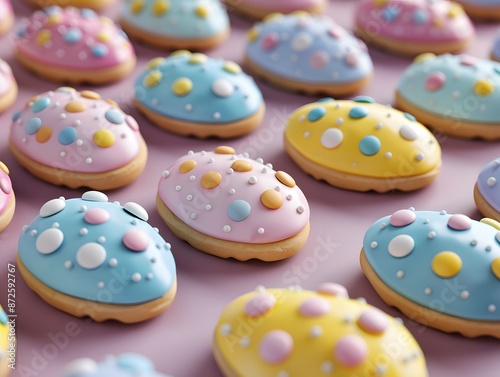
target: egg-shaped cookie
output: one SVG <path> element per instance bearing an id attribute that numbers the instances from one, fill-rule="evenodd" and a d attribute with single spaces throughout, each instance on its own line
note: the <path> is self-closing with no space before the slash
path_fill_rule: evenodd
<path id="1" fill-rule="evenodd" d="M 141 322 L 158 315 L 170 305 L 176 294 L 176 267 L 169 245 L 159 234 L 157 229 L 148 224 L 148 212 L 137 203 L 128 202 L 123 205 L 117 202 L 109 202 L 106 195 L 97 191 L 87 191 L 80 198 L 66 199 L 62 197 L 48 201 L 40 209 L 38 214 L 29 224 L 25 225 L 19 238 L 17 259 L 19 271 L 30 288 L 49 304 L 61 310 L 78 317 L 88 316 L 98 322 L 112 319 L 127 323 Z"/>
<path id="2" fill-rule="evenodd" d="M 293 178 L 284 171 L 275 171 L 270 163 L 266 163 L 261 159 L 253 160 L 246 154 L 237 154 L 233 147 L 221 146 L 212 151 L 190 152 L 176 161 L 163 173 L 159 183 L 157 197 L 157 208 L 164 221 L 179 238 L 185 240 L 198 250 L 224 258 L 231 257 L 243 261 L 254 258 L 266 261 L 273 261 L 286 258 L 298 252 L 306 241 L 309 233 L 309 208 L 307 200 Z"/>
<path id="3" fill-rule="evenodd" d="M 180 49 L 203 50 L 212 48 L 220 44 L 228 37 L 230 30 L 228 14 L 219 0 L 205 0 L 201 1 L 185 0 L 125 0 L 123 4 L 120 23 L 129 36 L 134 39 L 155 47 L 165 49 Z"/>
<path id="4" fill-rule="evenodd" d="M 129 184 L 139 176 L 145 167 L 147 159 L 147 147 L 134 118 L 124 113 L 114 101 L 101 99 L 98 93 L 91 91 L 79 92 L 72 88 L 63 87 L 52 91 L 42 93 L 28 101 L 24 107 L 13 115 L 10 131 L 9 144 L 11 151 L 18 162 L 35 176 L 55 185 L 63 185 L 71 188 L 88 187 L 100 190 L 109 190 Z"/>
<path id="5" fill-rule="evenodd" d="M 444 211 L 416 211 L 411 208 L 407 210 L 400 210 L 375 222 L 367 231 L 364 237 L 361 255 L 361 266 L 366 276 L 378 293 L 387 304 L 396 307 L 413 320 L 434 328 L 447 332 L 458 332 L 467 337 L 488 336 L 500 337 L 500 223 L 490 219 L 475 221 L 462 214 L 448 214 Z"/>
<path id="6" fill-rule="evenodd" d="M 104 10 L 117 2 L 117 0 L 63 0 L 65 1 L 57 0 L 25 0 L 31 5 L 40 8 L 45 8 L 51 6 L 61 6 L 70 7 L 87 8 L 92 9 L 99 12 Z"/>
<path id="7" fill-rule="evenodd" d="M 363 0 L 358 3 L 355 13 L 355 33 L 370 45 L 376 46 L 397 54 L 413 56 L 423 53 L 431 52 L 438 54 L 458 52 L 466 48 L 474 38 L 475 32 L 474 26 L 460 5 L 454 2 L 446 0 L 435 1 L 423 0 Z"/>
<path id="8" fill-rule="evenodd" d="M 16 201 L 14 192 L 12 187 L 12 183 L 9 176 L 9 170 L 5 164 L 0 161 L 0 232 L 6 228 L 11 221 L 13 217 L 15 210 Z"/>
<path id="9" fill-rule="evenodd" d="M 18 86 L 10 67 L 4 60 L 0 59 L 0 113 L 4 112 L 8 108 L 13 104 L 17 97 L 18 91 Z"/>
<path id="10" fill-rule="evenodd" d="M 461 3 L 463 7 L 469 16 L 475 19 L 481 20 L 492 21 L 496 21 L 500 20 L 500 0 L 457 0 L 457 2 Z"/>
<path id="11" fill-rule="evenodd" d="M 0 0 L 0 35 L 3 35 L 9 31 L 12 26 L 14 22 L 15 18 L 10 1 L 8 0 Z"/>
<path id="12" fill-rule="evenodd" d="M 16 349 L 15 342 L 15 335 L 10 333 L 9 319 L 7 315 L 0 305 L 0 377 L 7 377 L 11 370 L 11 360 L 15 360 Z"/>
<path id="13" fill-rule="evenodd" d="M 405 377 L 427 377 L 426 360 L 417 342 L 402 322 L 366 303 L 364 299 L 349 299 L 346 288 L 332 283 L 324 283 L 319 286 L 317 291 L 308 291 L 293 286 L 288 289 L 269 289 L 259 286 L 255 291 L 243 295 L 230 302 L 223 311 L 215 328 L 212 348 L 217 364 L 225 377 L 282 377 L 321 377 L 325 376 L 340 377 L 368 376 Z"/>
<path id="14" fill-rule="evenodd" d="M 489 163 L 481 169 L 474 187 L 474 200 L 478 209 L 484 216 L 495 219 L 496 221 L 500 221 L 500 158 L 497 158 Z"/>
<path id="15" fill-rule="evenodd" d="M 500 62 L 500 32 L 497 32 L 497 33 L 490 51 L 490 59 L 494 60 L 495 61 Z"/>
<path id="16" fill-rule="evenodd" d="M 334 186 L 348 190 L 386 192 L 392 190 L 410 191 L 421 188 L 431 183 L 439 172 L 441 164 L 441 150 L 439 144 L 433 135 L 411 115 L 374 102 L 371 97 L 362 96 L 349 100 L 335 100 L 328 98 L 301 107 L 290 115 L 285 130 L 285 148 L 290 157 L 307 173 L 319 180 L 323 180 Z"/>
<path id="17" fill-rule="evenodd" d="M 45 79 L 52 81 L 77 84 L 86 83 L 100 85 L 116 81 L 128 75 L 136 65 L 136 56 L 132 45 L 125 34 L 111 19 L 98 15 L 90 9 L 79 9 L 72 7 L 62 8 L 54 6 L 40 11 L 36 11 L 30 18 L 23 21 L 18 29 L 14 42 L 15 57 L 24 67 Z"/>
<path id="18" fill-rule="evenodd" d="M 211 58 L 203 54 L 181 50 L 172 54 L 167 58 L 156 58 L 150 61 L 146 68 L 137 78 L 135 84 L 135 104 L 139 111 L 156 125 L 170 132 L 185 136 L 230 138 L 246 134 L 258 127 L 264 115 L 265 106 L 262 94 L 251 76 L 244 73 L 236 63 L 220 59 Z"/>
<path id="19" fill-rule="evenodd" d="M 296 12 L 288 15 L 274 14 L 266 17 L 263 22 L 257 24 L 248 32 L 245 56 L 245 63 L 253 73 L 273 85 L 292 92 L 301 92 L 311 95 L 321 93 L 334 96 L 345 96 L 356 92 L 368 83 L 372 75 L 373 65 L 364 43 L 355 37 L 328 17 L 311 15 L 304 12 Z"/>
<path id="20" fill-rule="evenodd" d="M 225 3 L 229 10 L 250 18 L 259 20 L 273 13 L 279 13 L 286 14 L 298 11 L 304 11 L 313 14 L 320 14 L 324 12 L 328 4 L 328 0 L 294 0 L 280 1 L 258 0 L 224 0 Z"/>
<path id="21" fill-rule="evenodd" d="M 498 105 L 500 98 L 500 63 L 467 55 L 452 55 L 448 54 L 437 56 L 430 54 L 424 54 L 417 57 L 413 63 L 404 71 L 399 81 L 396 93 L 395 104 L 397 108 L 411 113 L 416 116 L 419 121 L 432 128 L 438 133 L 442 133 L 461 138 L 476 138 L 488 140 L 500 139 L 500 109 Z"/>

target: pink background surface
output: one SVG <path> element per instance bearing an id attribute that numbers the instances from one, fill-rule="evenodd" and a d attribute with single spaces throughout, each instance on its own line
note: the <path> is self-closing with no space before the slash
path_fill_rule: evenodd
<path id="1" fill-rule="evenodd" d="M 212 331 L 222 309 L 234 298 L 253 289 L 258 283 L 270 287 L 285 287 L 296 282 L 306 289 L 314 289 L 322 282 L 329 281 L 341 283 L 347 287 L 352 297 L 364 297 L 372 304 L 395 316 L 402 316 L 399 312 L 383 303 L 361 272 L 358 259 L 364 233 L 373 221 L 398 209 L 412 206 L 419 210 L 446 210 L 450 213 L 464 213 L 475 219 L 481 218 L 473 202 L 472 191 L 478 172 L 486 163 L 499 156 L 498 143 L 460 140 L 439 136 L 443 151 L 443 172 L 431 186 L 416 192 L 379 194 L 343 191 L 314 180 L 298 169 L 283 150 L 282 133 L 287 115 L 296 108 L 315 99 L 282 92 L 259 82 L 268 106 L 266 117 L 260 129 L 243 138 L 224 142 L 235 147 L 238 152 L 249 152 L 252 158 L 261 157 L 293 176 L 308 198 L 311 208 L 311 233 L 307 243 L 301 252 L 285 261 L 269 264 L 256 261 L 244 263 L 216 258 L 197 251 L 174 237 L 155 211 L 156 186 L 162 171 L 177 158 L 190 150 L 210 150 L 222 143 L 217 140 L 200 140 L 177 137 L 157 129 L 131 107 L 133 80 L 149 59 L 168 53 L 136 45 L 140 61 L 133 75 L 116 84 L 96 89 L 104 96 L 115 100 L 138 120 L 149 147 L 150 155 L 146 170 L 138 180 L 127 187 L 107 193 L 111 200 L 138 202 L 150 212 L 150 224 L 159 227 L 161 234 L 170 243 L 177 263 L 179 288 L 177 297 L 169 309 L 154 319 L 137 325 L 126 325 L 114 322 L 98 323 L 72 317 L 49 306 L 28 288 L 17 271 L 17 326 L 18 348 L 16 376 L 59 376 L 62 366 L 76 357 L 90 357 L 100 360 L 108 353 L 139 352 L 151 357 L 160 371 L 179 377 L 206 376 L 221 376 L 211 354 Z M 22 226 L 30 221 L 46 201 L 60 196 L 71 197 L 80 196 L 85 190 L 72 190 L 51 186 L 32 177 L 15 162 L 7 146 L 11 114 L 34 95 L 58 86 L 30 75 L 14 61 L 10 41 L 7 35 L 0 40 L 0 57 L 11 64 L 21 89 L 16 105 L 0 116 L 0 159 L 9 166 L 18 203 L 14 219 L 10 226 L 0 234 L 0 291 L 0 304 L 6 305 L 7 262 L 15 262 L 17 240 Z M 406 324 L 419 342 L 426 356 L 431 376 L 499 376 L 500 341 L 490 338 L 469 339 L 426 328 L 403 317 Z M 380 103 L 391 103 L 399 75 L 411 60 L 392 56 L 370 48 L 375 65 L 374 81 L 361 93 L 374 97 Z M 229 40 L 222 46 L 209 52 L 209 56 L 220 57 L 241 62 L 245 43 L 244 35 L 251 25 L 250 21 L 231 15 L 233 31 Z M 477 38 L 467 52 L 479 57 L 487 57 L 497 29 L 496 24 L 477 24 Z M 330 1 L 328 13 L 342 25 L 351 29 L 356 1 Z M 29 15 L 32 10 L 21 1 L 14 1 L 14 7 L 18 17 Z M 329 257 L 318 261 L 318 253 Z M 60 335 L 69 330 L 70 336 Z"/>

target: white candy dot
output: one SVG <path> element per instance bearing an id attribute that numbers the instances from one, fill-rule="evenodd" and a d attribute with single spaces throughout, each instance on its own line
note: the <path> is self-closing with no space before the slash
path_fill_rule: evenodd
<path id="1" fill-rule="evenodd" d="M 404 271 L 400 270 L 398 270 L 396 274 L 397 278 L 401 279 L 404 278 L 405 275 Z"/>
<path id="2" fill-rule="evenodd" d="M 181 191 L 182 187 L 179 185 L 178 185 L 175 187 L 176 191 Z"/>
<path id="3" fill-rule="evenodd" d="M 428 287 L 424 289 L 424 291 L 425 295 L 431 295 L 432 293 L 432 289 Z"/>
<path id="4" fill-rule="evenodd" d="M 324 361 L 321 365 L 321 369 L 323 373 L 327 373 L 327 374 L 332 372 L 333 370 L 333 366 L 332 362 L 328 361 Z"/>
<path id="5" fill-rule="evenodd" d="M 234 86 L 228 80 L 224 79 L 221 79 L 214 81 L 212 85 L 212 92 L 216 95 L 220 97 L 228 97 L 232 95 L 234 91 Z"/>
<path id="6" fill-rule="evenodd" d="M 77 263 L 84 269 L 95 269 L 101 266 L 105 262 L 106 256 L 106 252 L 105 248 L 101 245 L 97 243 L 88 243 L 84 245 L 77 251 L 76 256 Z"/>
<path id="7" fill-rule="evenodd" d="M 323 334 L 323 330 L 321 326 L 317 325 L 315 325 L 311 327 L 310 332 L 310 336 L 314 338 L 316 338 L 322 335 Z"/>
<path id="8" fill-rule="evenodd" d="M 248 336 L 244 336 L 240 339 L 239 343 L 241 347 L 246 348 L 250 346 L 251 342 L 249 337 Z"/>
<path id="9" fill-rule="evenodd" d="M 303 32 L 296 34 L 296 36 L 292 39 L 291 44 L 292 50 L 296 52 L 299 52 L 307 50 L 311 45 L 312 43 L 312 39 L 311 35 L 305 32 Z"/>
<path id="10" fill-rule="evenodd" d="M 44 204 L 41 208 L 39 212 L 39 215 L 44 218 L 47 217 L 51 216 L 57 213 L 58 213 L 64 209 L 66 205 L 65 201 L 60 199 L 53 199 Z"/>
<path id="11" fill-rule="evenodd" d="M 372 243 L 371 241 L 370 247 L 373 249 L 377 247 L 378 245 L 379 244 L 375 241 L 373 241 Z"/>
<path id="12" fill-rule="evenodd" d="M 231 324 L 227 323 L 223 323 L 219 329 L 219 330 L 222 335 L 227 335 L 231 334 L 232 327 Z"/>
<path id="13" fill-rule="evenodd" d="M 108 266 L 114 267 L 118 265 L 118 260 L 115 258 L 111 258 L 108 263 L 110 265 Z"/>
<path id="14" fill-rule="evenodd" d="M 81 234 L 79 235 L 84 235 L 88 234 L 88 229 L 86 228 L 81 228 L 79 232 Z"/>
<path id="15" fill-rule="evenodd" d="M 51 228 L 46 230 L 40 234 L 36 241 L 36 250 L 42 254 L 50 254 L 54 252 L 59 249 L 62 244 L 64 239 L 64 235 L 62 231 L 57 228 Z"/>
<path id="16" fill-rule="evenodd" d="M 305 212 L 305 207 L 301 205 L 297 207 L 297 213 L 301 214 Z"/>
<path id="17" fill-rule="evenodd" d="M 262 228 L 258 228 L 258 234 L 264 234 L 265 232 L 264 228 L 260 227 Z"/>
<path id="18" fill-rule="evenodd" d="M 415 245 L 415 241 L 411 236 L 407 235 L 398 235 L 391 240 L 388 246 L 388 250 L 390 254 L 394 257 L 399 258 L 405 257 L 413 251 Z"/>
<path id="19" fill-rule="evenodd" d="M 73 263 L 72 262 L 68 260 L 68 262 L 67 260 L 64 264 L 64 267 L 69 270 L 70 269 L 73 267 Z"/>
<path id="20" fill-rule="evenodd" d="M 400 130 L 400 136 L 405 139 L 409 141 L 413 141 L 417 139 L 418 137 L 418 135 L 415 129 L 411 126 L 407 124 L 405 125 L 403 125 Z"/>
<path id="21" fill-rule="evenodd" d="M 488 307 L 488 311 L 492 313 L 496 311 L 496 306 L 494 304 L 490 304 Z"/>
<path id="22" fill-rule="evenodd" d="M 434 239 L 436 236 L 436 232 L 434 231 L 430 231 L 427 236 L 428 236 L 429 239 Z"/>
<path id="23" fill-rule="evenodd" d="M 465 290 L 460 293 L 460 297 L 464 300 L 468 299 L 470 295 L 469 291 Z"/>
<path id="24" fill-rule="evenodd" d="M 231 231 L 231 226 L 227 225 L 226 224 L 223 228 L 223 231 L 227 233 Z"/>
<path id="25" fill-rule="evenodd" d="M 257 177 L 253 176 L 251 176 L 248 181 L 251 184 L 256 184 L 257 182 Z"/>
<path id="26" fill-rule="evenodd" d="M 321 142 L 322 146 L 328 149 L 333 149 L 337 147 L 342 143 L 343 139 L 343 133 L 340 129 L 336 128 L 330 128 L 326 130 L 322 134 L 321 138 Z"/>
<path id="27" fill-rule="evenodd" d="M 139 273 L 134 273 L 131 278 L 133 282 L 140 282 L 142 279 L 142 275 Z"/>
<path id="28" fill-rule="evenodd" d="M 147 212 L 143 207 L 136 203 L 132 202 L 127 202 L 123 207 L 125 211 L 126 211 L 136 217 L 144 221 L 148 221 L 149 217 L 148 213 Z"/>
<path id="29" fill-rule="evenodd" d="M 98 281 L 97 287 L 100 289 L 104 288 L 105 286 L 104 282 L 100 281 L 99 283 Z"/>
<path id="30" fill-rule="evenodd" d="M 205 206 L 205 210 L 210 211 L 212 208 L 212 206 L 208 204 Z"/>
<path id="31" fill-rule="evenodd" d="M 487 185 L 490 187 L 492 187 L 496 185 L 496 179 L 493 177 L 489 177 L 487 180 Z"/>
<path id="32" fill-rule="evenodd" d="M 89 201 L 106 202 L 108 202 L 108 198 L 107 195 L 101 192 L 97 191 L 87 191 L 82 195 L 82 199 Z"/>
<path id="33" fill-rule="evenodd" d="M 93 360 L 89 358 L 80 358 L 69 363 L 64 369 L 62 375 L 66 377 L 75 377 L 93 374 L 97 371 L 98 367 L 97 363 Z"/>

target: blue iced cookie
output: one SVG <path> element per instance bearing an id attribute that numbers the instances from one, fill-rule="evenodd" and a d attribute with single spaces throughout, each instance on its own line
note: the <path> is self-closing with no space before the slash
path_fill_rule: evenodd
<path id="1" fill-rule="evenodd" d="M 465 55 L 452 55 L 448 54 L 437 56 L 433 54 L 424 54 L 417 57 L 413 63 L 402 74 L 397 88 L 395 104 L 398 109 L 412 113 L 421 122 L 439 132 L 462 138 L 477 138 L 489 140 L 500 138 L 500 109 L 498 105 L 500 101 L 500 63 Z"/>
<path id="2" fill-rule="evenodd" d="M 156 316 L 170 305 L 176 293 L 176 266 L 168 243 L 158 234 L 158 230 L 147 223 L 148 217 L 146 210 L 136 203 L 128 202 L 122 206 L 117 202 L 109 202 L 105 194 L 95 191 L 88 191 L 80 198 L 67 200 L 63 197 L 49 201 L 42 206 L 38 214 L 28 225 L 24 226 L 18 242 L 18 261 L 19 269 L 26 283 L 44 300 L 55 307 L 78 317 L 88 316 L 99 322 L 110 319 L 128 323 L 143 321 Z"/>
<path id="3" fill-rule="evenodd" d="M 135 39 L 158 48 L 203 50 L 212 48 L 224 41 L 230 32 L 229 18 L 225 9 L 219 0 L 188 1 L 184 0 L 126 0 L 123 5 L 120 24 L 129 36 Z"/>
<path id="4" fill-rule="evenodd" d="M 246 65 L 257 75 L 272 84 L 288 91 L 301 92 L 312 95 L 321 93 L 333 96 L 345 96 L 355 92 L 367 84 L 372 75 L 373 69 L 372 61 L 363 42 L 352 35 L 328 17 L 311 15 L 304 12 L 295 12 L 289 15 L 275 14 L 266 17 L 262 23 L 258 23 L 248 32 L 245 59 Z"/>
<path id="5" fill-rule="evenodd" d="M 484 219 L 479 222 L 461 214 L 450 215 L 445 212 L 418 211 L 411 208 L 407 210 L 400 210 L 375 222 L 365 233 L 361 255 L 361 265 L 365 275 L 385 302 L 396 307 L 413 320 L 434 328 L 447 332 L 458 332 L 468 337 L 487 335 L 500 338 L 500 223 L 490 219 Z"/>
<path id="6" fill-rule="evenodd" d="M 477 207 L 484 216 L 500 221 L 500 158 L 498 158 L 485 165 L 479 174 L 474 189 L 474 199 Z"/>
<path id="7" fill-rule="evenodd" d="M 219 59 L 210 58 L 203 54 L 182 50 L 174 53 L 167 58 L 156 58 L 149 62 L 148 66 L 137 78 L 135 84 L 135 103 L 140 112 L 161 128 L 185 136 L 230 138 L 248 133 L 259 125 L 265 112 L 265 107 L 262 95 L 253 78 L 244 73 L 236 63 Z"/>

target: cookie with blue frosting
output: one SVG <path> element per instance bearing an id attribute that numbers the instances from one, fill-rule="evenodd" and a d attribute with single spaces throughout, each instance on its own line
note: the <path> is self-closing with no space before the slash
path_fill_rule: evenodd
<path id="1" fill-rule="evenodd" d="M 499 61 L 500 63 L 500 32 L 497 32 L 496 36 L 491 49 L 490 54 L 490 59 L 494 60 L 495 61 Z"/>
<path id="2" fill-rule="evenodd" d="M 419 121 L 432 128 L 438 133 L 444 133 L 452 136 L 464 138 L 476 138 L 489 140 L 500 139 L 500 110 L 498 106 L 500 99 L 500 63 L 467 55 L 452 55 L 448 54 L 437 56 L 427 53 L 417 57 L 413 63 L 403 73 L 399 81 L 396 93 L 395 104 L 397 108 L 412 113 Z"/>
<path id="3" fill-rule="evenodd" d="M 134 353 L 126 353 L 116 356 L 108 355 L 105 360 L 99 363 L 90 358 L 80 358 L 72 361 L 64 367 L 61 377 L 149 377 L 172 377 L 156 371 L 153 362 L 148 358 L 142 355 Z"/>
<path id="4" fill-rule="evenodd" d="M 62 197 L 48 201 L 41 208 L 38 215 L 28 224 L 24 226 L 19 239 L 17 261 L 21 273 L 28 286 L 50 305 L 78 317 L 88 316 L 98 322 L 112 319 L 127 323 L 141 322 L 158 315 L 170 305 L 176 294 L 176 266 L 168 243 L 158 234 L 158 230 L 147 223 L 148 217 L 146 210 L 136 203 L 128 202 L 122 206 L 117 202 L 109 202 L 105 193 L 90 191 L 83 194 L 81 198 L 67 199 Z"/>
<path id="5" fill-rule="evenodd" d="M 212 48 L 223 42 L 229 34 L 230 30 L 229 19 L 225 9 L 219 0 L 190 1 L 182 0 L 127 0 L 123 3 L 120 24 L 129 36 L 134 39 L 158 48 L 204 50 Z"/>
<path id="6" fill-rule="evenodd" d="M 472 18 L 482 20 L 496 21 L 500 20 L 500 0 L 457 0 L 457 2 L 461 3 L 464 9 Z"/>
<path id="7" fill-rule="evenodd" d="M 311 95 L 321 93 L 333 96 L 346 96 L 357 91 L 367 84 L 371 78 L 373 69 L 372 61 L 363 42 L 352 35 L 328 17 L 311 15 L 305 12 L 295 12 L 288 15 L 274 14 L 265 18 L 263 22 L 257 24 L 248 32 L 245 59 L 245 63 L 252 72 L 271 84 L 288 91 L 305 93 Z"/>
<path id="8" fill-rule="evenodd" d="M 498 158 L 485 165 L 479 174 L 474 189 L 474 199 L 477 207 L 484 216 L 492 218 L 500 222 L 500 158 Z"/>
<path id="9" fill-rule="evenodd" d="M 461 214 L 448 214 L 444 211 L 416 211 L 411 208 L 406 210 L 400 210 L 375 222 L 365 233 L 361 255 L 361 266 L 365 275 L 382 298 L 387 304 L 396 307 L 413 320 L 434 328 L 447 332 L 458 332 L 467 337 L 474 337 L 486 335 L 500 338 L 500 223 L 486 218 L 479 222 Z"/>
<path id="10" fill-rule="evenodd" d="M 243 72 L 238 64 L 220 59 L 210 58 L 203 54 L 181 50 L 172 54 L 167 58 L 156 58 L 150 61 L 146 68 L 137 78 L 135 84 L 135 105 L 151 122 L 168 131 L 185 136 L 230 138 L 248 133 L 259 125 L 264 115 L 265 109 L 263 97 L 253 78 Z"/>

